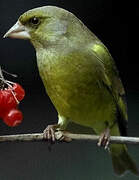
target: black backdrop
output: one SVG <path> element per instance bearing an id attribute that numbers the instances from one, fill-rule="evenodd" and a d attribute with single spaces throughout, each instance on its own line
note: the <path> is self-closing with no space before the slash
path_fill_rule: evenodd
<path id="1" fill-rule="evenodd" d="M 39 0 L 12 0 L 0 0 L 0 66 L 9 72 L 17 74 L 18 78 L 16 79 L 6 76 L 10 80 L 20 82 L 24 87 L 26 91 L 26 96 L 24 100 L 20 105 L 20 108 L 23 112 L 24 116 L 24 120 L 22 124 L 15 128 L 10 128 L 1 122 L 0 123 L 0 135 L 22 133 L 41 132 L 45 127 L 48 124 L 56 122 L 57 118 L 57 114 L 54 108 L 46 94 L 38 73 L 36 62 L 35 51 L 28 41 L 8 39 L 2 39 L 2 37 L 7 30 L 13 25 L 21 14 L 26 11 L 33 8 L 46 5 L 55 5 L 66 9 L 72 12 L 88 26 L 102 41 L 109 49 L 116 62 L 119 72 L 127 93 L 129 112 L 129 134 L 133 136 L 139 136 L 138 129 L 139 125 L 138 120 L 139 115 L 138 110 L 139 100 L 138 69 L 138 60 L 135 51 L 131 51 L 131 47 L 135 46 L 135 42 L 131 45 L 129 39 L 136 36 L 130 32 L 133 21 L 131 19 L 131 14 L 132 6 L 129 2 L 124 3 L 117 1 L 103 0 L 81 1 L 69 0 L 71 1 L 61 0 L 53 0 L 49 1 Z M 36 180 L 40 179 L 42 180 L 46 179 L 59 180 L 67 179 L 72 180 L 84 179 L 91 180 L 93 179 L 98 180 L 108 179 L 113 180 L 119 179 L 113 174 L 110 158 L 103 150 L 96 147 L 96 144 L 84 142 L 73 142 L 69 144 L 58 144 L 53 147 L 52 152 L 49 152 L 47 148 L 47 143 L 43 142 L 18 143 L 0 143 L 0 179 L 5 180 L 20 180 L 31 179 Z M 139 162 L 139 157 L 137 149 L 137 146 L 129 146 L 129 149 L 135 159 Z M 123 179 L 135 179 L 137 178 L 127 174 Z"/>

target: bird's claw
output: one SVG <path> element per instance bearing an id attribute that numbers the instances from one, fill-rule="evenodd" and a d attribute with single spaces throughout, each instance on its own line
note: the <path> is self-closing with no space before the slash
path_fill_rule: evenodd
<path id="1" fill-rule="evenodd" d="M 44 139 L 47 139 L 48 141 L 55 142 L 56 140 L 60 141 L 71 142 L 72 140 L 72 139 L 63 134 L 62 131 L 60 131 L 56 132 L 57 126 L 57 124 L 53 125 L 48 125 L 44 131 L 43 130 L 43 135 Z"/>
<path id="2" fill-rule="evenodd" d="M 55 134 L 56 129 L 56 125 L 48 125 L 44 131 L 43 130 L 43 135 L 44 139 L 51 140 L 53 141 L 51 142 L 55 142 L 56 139 Z"/>
<path id="3" fill-rule="evenodd" d="M 110 142 L 110 131 L 108 127 L 100 136 L 99 140 L 97 144 L 99 146 L 105 147 L 104 148 L 105 150 L 109 148 L 108 147 Z"/>

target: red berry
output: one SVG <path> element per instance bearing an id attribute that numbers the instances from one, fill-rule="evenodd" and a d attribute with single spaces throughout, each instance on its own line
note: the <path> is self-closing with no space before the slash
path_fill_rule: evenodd
<path id="1" fill-rule="evenodd" d="M 4 90 L 0 90 L 0 110 L 1 108 L 0 113 L 1 114 L 5 113 L 4 112 L 17 107 L 17 103 L 11 91 L 12 90 L 7 89 L 9 90 L 6 89 Z"/>
<path id="2" fill-rule="evenodd" d="M 13 109 L 11 110 L 7 113 L 5 115 L 3 119 L 3 120 L 5 123 L 6 124 L 9 126 L 13 127 L 19 125 L 22 121 L 23 117 L 22 112 L 16 109 Z"/>
<path id="3" fill-rule="evenodd" d="M 3 96 L 1 92 L 1 89 L 0 91 L 0 119 L 2 117 L 3 113 L 3 111 L 1 107 L 2 107 Z"/>
<path id="4" fill-rule="evenodd" d="M 13 90 L 17 99 L 17 100 L 21 101 L 24 97 L 25 95 L 25 91 L 24 90 L 19 84 L 15 83 L 13 86 Z"/>
<path id="5" fill-rule="evenodd" d="M 0 107 L 0 118 L 3 118 L 7 111 L 6 110 L 2 110 Z"/>
<path id="6" fill-rule="evenodd" d="M 3 103 L 4 99 L 3 92 L 1 92 L 3 90 L 0 90 L 0 114 L 0 118 L 3 118 L 5 113 L 6 109 L 3 108 Z"/>

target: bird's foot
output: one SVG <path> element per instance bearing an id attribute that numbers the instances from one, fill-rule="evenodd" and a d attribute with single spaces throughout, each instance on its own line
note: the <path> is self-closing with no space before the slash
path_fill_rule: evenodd
<path id="1" fill-rule="evenodd" d="M 43 135 L 44 139 L 46 139 L 54 143 L 56 140 L 61 141 L 69 142 L 73 140 L 72 139 L 68 137 L 65 136 L 62 132 L 61 130 L 61 133 L 57 134 L 57 137 L 56 134 L 57 129 L 58 131 L 59 125 L 57 124 L 53 124 L 55 125 L 48 125 L 44 131 L 43 130 Z"/>
<path id="2" fill-rule="evenodd" d="M 100 146 L 104 147 L 104 149 L 108 149 L 109 144 L 110 140 L 110 131 L 108 127 L 104 132 L 100 135 L 99 140 L 97 145 Z"/>
<path id="3" fill-rule="evenodd" d="M 48 125 L 43 132 L 43 135 L 44 139 L 51 140 L 53 141 L 51 142 L 55 142 L 56 139 L 55 132 L 58 125 L 56 124 L 52 125 Z"/>

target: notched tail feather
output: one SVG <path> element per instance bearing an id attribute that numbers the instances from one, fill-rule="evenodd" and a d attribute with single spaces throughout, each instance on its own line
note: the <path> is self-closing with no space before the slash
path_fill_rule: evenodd
<path id="1" fill-rule="evenodd" d="M 110 151 L 111 151 L 112 162 L 115 173 L 120 176 L 124 174 L 127 171 L 129 171 L 138 176 L 139 176 L 139 170 L 136 165 L 134 161 L 130 156 L 127 151 L 127 149 L 125 145 L 122 145 L 123 147 L 121 151 L 117 153 L 116 153 L 115 149 L 114 152 L 112 148 Z M 119 146 L 118 144 L 117 146 Z"/>

